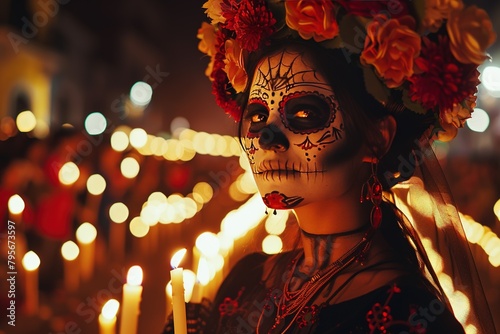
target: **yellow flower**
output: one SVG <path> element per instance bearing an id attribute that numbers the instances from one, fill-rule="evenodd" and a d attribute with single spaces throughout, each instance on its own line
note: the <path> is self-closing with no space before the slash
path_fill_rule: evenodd
<path id="1" fill-rule="evenodd" d="M 224 61 L 225 66 L 224 69 L 230 82 L 237 93 L 241 92 L 245 89 L 247 82 L 248 77 L 245 71 L 243 64 L 243 51 L 238 42 L 232 39 L 230 39 L 225 42 L 225 53 L 226 57 Z"/>
<path id="2" fill-rule="evenodd" d="M 225 22 L 225 19 L 222 14 L 221 5 L 222 0 L 207 0 L 202 6 L 202 8 L 206 9 L 205 14 L 212 20 L 211 23 L 215 25 L 216 24 Z"/>
<path id="3" fill-rule="evenodd" d="M 463 5 L 462 0 L 425 0 L 425 15 L 422 24 L 424 29 L 433 32 L 437 32 L 442 25 L 444 20 L 448 19 L 450 13 L 455 10 L 463 10 Z"/>
<path id="4" fill-rule="evenodd" d="M 473 63 L 479 65 L 488 58 L 486 54 L 486 49 L 493 43 L 496 38 L 496 34 L 487 13 L 483 10 L 474 5 L 466 8 L 465 10 L 456 10 L 451 12 L 447 25 L 447 29 L 450 40 L 450 48 L 452 53 L 457 60 L 464 64 Z"/>
<path id="5" fill-rule="evenodd" d="M 367 34 L 364 49 L 361 55 L 361 61 L 365 64 L 369 64 L 374 66 L 377 72 L 385 81 L 386 85 L 390 88 L 398 87 L 409 77 L 413 74 L 414 60 L 419 55 L 421 47 L 421 38 L 412 28 L 416 25 L 413 18 L 407 15 L 397 19 L 388 19 L 384 15 L 375 17 L 373 21 L 367 26 Z"/>
<path id="6" fill-rule="evenodd" d="M 198 30 L 197 38 L 201 40 L 198 45 L 198 49 L 202 52 L 210 56 L 214 56 L 216 52 L 216 48 L 215 44 L 216 44 L 215 28 L 213 25 L 203 22 L 201 27 Z"/>

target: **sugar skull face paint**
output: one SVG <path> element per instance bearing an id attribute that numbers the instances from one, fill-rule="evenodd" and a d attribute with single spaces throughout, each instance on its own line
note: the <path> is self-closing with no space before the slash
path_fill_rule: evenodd
<path id="1" fill-rule="evenodd" d="M 343 120 L 334 92 L 321 74 L 310 66 L 308 59 L 298 52 L 287 50 L 263 59 L 257 67 L 250 90 L 248 104 L 243 118 L 242 131 L 244 146 L 256 180 L 257 185 L 266 205 L 271 208 L 280 209 L 291 208 L 314 201 L 324 200 L 329 197 L 341 194 L 347 186 L 345 181 L 349 173 L 343 163 L 338 166 L 332 164 L 336 154 L 340 154 L 346 141 Z"/>

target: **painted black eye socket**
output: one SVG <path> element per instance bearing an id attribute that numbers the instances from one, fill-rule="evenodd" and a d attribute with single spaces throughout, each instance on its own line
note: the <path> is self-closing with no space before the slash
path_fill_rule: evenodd
<path id="1" fill-rule="evenodd" d="M 332 117 L 332 106 L 323 98 L 317 95 L 314 95 L 304 95 L 291 98 L 285 102 L 283 115 L 287 125 L 291 130 L 303 133 L 311 133 L 323 129 L 331 123 Z"/>
<path id="2" fill-rule="evenodd" d="M 257 132 L 265 126 L 269 115 L 269 111 L 267 109 L 263 104 L 259 103 L 252 103 L 247 106 L 247 111 L 245 114 L 244 119 L 250 123 L 249 132 Z"/>

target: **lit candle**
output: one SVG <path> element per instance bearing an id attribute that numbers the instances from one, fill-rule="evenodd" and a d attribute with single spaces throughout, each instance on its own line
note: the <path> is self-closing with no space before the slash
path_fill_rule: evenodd
<path id="1" fill-rule="evenodd" d="M 165 287 L 166 301 L 166 321 L 168 321 L 170 314 L 172 311 L 172 284 L 170 280 Z"/>
<path id="2" fill-rule="evenodd" d="M 115 299 L 111 299 L 106 302 L 102 308 L 101 313 L 98 320 L 99 322 L 99 334 L 116 334 L 116 315 L 118 311 L 119 307 L 119 302 Z"/>
<path id="3" fill-rule="evenodd" d="M 172 299 L 173 309 L 174 331 L 175 334 L 187 334 L 186 311 L 186 306 L 185 302 L 184 289 L 183 268 L 179 266 L 181 261 L 187 250 L 185 248 L 175 253 L 172 259 L 171 264 L 174 269 L 170 271 L 172 286 Z"/>
<path id="4" fill-rule="evenodd" d="M 110 225 L 109 242 L 109 247 L 111 252 L 116 259 L 121 263 L 124 257 L 125 247 L 126 226 L 127 225 L 123 223 L 128 219 L 129 215 L 129 210 L 127 206 L 121 202 L 117 202 L 110 206 L 109 212 L 109 216 L 112 222 Z"/>
<path id="5" fill-rule="evenodd" d="M 61 249 L 61 253 L 64 259 L 64 281 L 65 287 L 67 291 L 75 291 L 78 286 L 79 280 L 78 271 L 78 267 L 77 258 L 79 254 L 79 248 L 77 244 L 72 241 L 67 241 L 62 245 Z"/>
<path id="6" fill-rule="evenodd" d="M 9 219 L 14 222 L 21 224 L 22 214 L 25 208 L 25 203 L 21 196 L 17 194 L 15 194 L 10 197 L 8 201 Z"/>
<path id="7" fill-rule="evenodd" d="M 17 194 L 10 196 L 7 204 L 9 213 L 9 220 L 15 225 L 19 226 L 23 226 L 23 222 L 22 220 L 23 214 L 25 207 L 25 203 L 21 196 Z M 17 233 L 16 238 L 16 257 L 21 258 L 27 251 L 27 242 L 25 237 L 23 233 Z"/>
<path id="8" fill-rule="evenodd" d="M 202 257 L 199 261 L 196 278 L 194 285 L 192 294 L 190 302 L 195 303 L 201 303 L 204 293 L 204 286 L 208 285 L 209 279 L 209 268 L 206 259 Z"/>
<path id="9" fill-rule="evenodd" d="M 26 299 L 25 308 L 26 314 L 31 315 L 36 314 L 38 310 L 39 303 L 38 288 L 38 268 L 40 264 L 40 259 L 36 253 L 32 251 L 28 251 L 22 259 L 22 264 L 25 270 L 25 291 Z"/>
<path id="10" fill-rule="evenodd" d="M 80 271 L 82 280 L 85 281 L 89 280 L 92 277 L 94 269 L 95 253 L 95 241 L 97 234 L 97 229 L 91 224 L 87 222 L 81 224 L 76 231 L 76 236 L 80 249 Z"/>
<path id="11" fill-rule="evenodd" d="M 143 287 L 141 286 L 143 277 L 143 273 L 141 267 L 136 265 L 130 268 L 127 275 L 127 283 L 123 287 L 122 309 L 120 325 L 120 334 L 136 334 L 138 321 L 139 309 Z"/>

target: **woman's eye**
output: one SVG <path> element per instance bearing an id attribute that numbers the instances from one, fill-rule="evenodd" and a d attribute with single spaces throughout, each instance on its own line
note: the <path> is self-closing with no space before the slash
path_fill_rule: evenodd
<path id="1" fill-rule="evenodd" d="M 309 94 L 290 99 L 285 103 L 284 110 L 284 114 L 287 127 L 292 130 L 302 133 L 311 133 L 319 130 L 327 126 L 331 122 L 333 112 L 331 107 L 328 103 L 326 99 L 314 94 Z"/>
<path id="2" fill-rule="evenodd" d="M 255 114 L 250 117 L 251 124 L 252 123 L 256 123 L 265 122 L 267 117 L 266 115 L 262 114 Z"/>
<path id="3" fill-rule="evenodd" d="M 297 118 L 306 118 L 310 117 L 313 113 L 309 110 L 299 110 L 301 111 L 297 111 L 293 116 Z"/>

